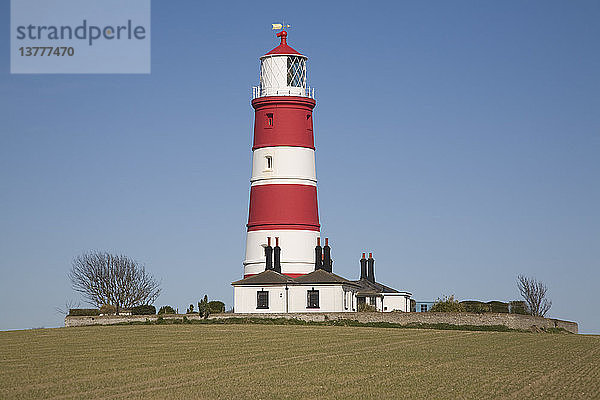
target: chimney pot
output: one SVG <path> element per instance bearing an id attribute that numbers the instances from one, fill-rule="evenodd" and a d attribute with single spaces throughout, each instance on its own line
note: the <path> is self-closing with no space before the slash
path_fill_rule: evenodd
<path id="1" fill-rule="evenodd" d="M 374 267 L 374 260 L 372 257 L 372 253 L 369 253 L 369 258 L 367 261 L 367 279 L 371 282 L 375 282 Z"/>
<path id="2" fill-rule="evenodd" d="M 325 245 L 328 246 L 328 238 L 325 238 Z"/>
<path id="3" fill-rule="evenodd" d="M 271 244 L 271 237 L 267 237 L 267 245 L 270 246 Z"/>
<path id="4" fill-rule="evenodd" d="M 317 246 L 320 246 L 320 237 L 317 237 Z"/>
<path id="5" fill-rule="evenodd" d="M 279 246 L 279 237 L 275 237 L 275 245 L 278 246 Z"/>

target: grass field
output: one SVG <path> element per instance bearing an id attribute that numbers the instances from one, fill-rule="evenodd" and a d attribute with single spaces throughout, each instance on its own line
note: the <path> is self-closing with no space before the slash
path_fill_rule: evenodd
<path id="1" fill-rule="evenodd" d="M 482 332 L 325 326 L 258 325 L 134 325 L 130 326 L 103 326 L 0 332 L 0 398 L 68 399 L 73 398 L 140 399 L 248 399 L 332 399 L 397 398 L 464 399 L 499 398 L 513 399 L 536 398 L 569 399 L 600 399 L 600 337 L 565 334 L 543 334 L 504 332 Z"/>

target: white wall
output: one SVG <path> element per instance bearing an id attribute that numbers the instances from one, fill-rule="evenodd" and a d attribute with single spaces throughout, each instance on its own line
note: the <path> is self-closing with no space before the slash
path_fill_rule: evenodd
<path id="1" fill-rule="evenodd" d="M 352 306 L 355 302 L 353 293 L 349 287 L 344 288 L 342 284 L 334 285 L 322 285 L 292 285 L 288 286 L 288 308 L 287 312 L 349 312 L 353 311 Z M 284 285 L 262 286 L 256 286 L 234 286 L 234 309 L 235 313 L 286 313 L 286 291 Z M 269 291 L 269 309 L 257 309 L 257 292 L 261 290 Z M 319 308 L 307 308 L 307 290 L 319 290 Z M 346 299 L 346 307 L 344 307 L 344 296 Z"/>
<path id="2" fill-rule="evenodd" d="M 252 175 L 251 180 L 252 186 L 267 184 L 292 184 L 316 185 L 315 158 L 315 151 L 309 148 L 286 146 L 277 146 L 260 148 L 253 151 Z M 266 156 L 272 157 L 273 164 L 271 169 L 267 169 Z"/>
<path id="3" fill-rule="evenodd" d="M 244 274 L 256 274 L 265 270 L 265 261 L 264 248 L 262 245 L 267 243 L 267 236 L 271 237 L 271 246 L 275 245 L 275 236 L 280 238 L 282 273 L 287 274 L 306 274 L 314 271 L 314 257 L 316 240 L 320 235 L 318 231 L 298 230 L 263 230 L 259 231 L 251 231 L 247 232 L 245 261 L 243 262 L 244 268 Z"/>
<path id="4" fill-rule="evenodd" d="M 234 286 L 234 313 L 286 313 L 285 302 L 285 286 Z M 257 309 L 257 292 L 261 290 L 269 291 L 269 309 Z"/>
<path id="5" fill-rule="evenodd" d="M 384 312 L 391 312 L 395 310 L 406 312 L 410 312 L 410 295 L 402 293 L 386 293 L 384 295 L 383 302 Z M 377 309 L 381 310 L 381 306 Z"/>

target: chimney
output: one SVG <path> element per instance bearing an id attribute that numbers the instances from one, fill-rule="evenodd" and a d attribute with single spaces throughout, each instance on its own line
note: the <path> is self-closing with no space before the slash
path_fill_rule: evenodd
<path id="1" fill-rule="evenodd" d="M 265 248 L 266 267 L 265 270 L 272 270 L 273 268 L 272 258 L 273 254 L 273 249 L 271 246 L 271 237 L 267 237 L 267 245 Z"/>
<path id="2" fill-rule="evenodd" d="M 332 271 L 331 249 L 328 243 L 328 238 L 325 238 L 325 245 L 323 248 L 323 256 L 324 256 L 322 269 L 323 268 L 325 271 L 329 272 L 333 272 Z"/>
<path id="3" fill-rule="evenodd" d="M 361 271 L 360 274 L 360 279 L 367 279 L 367 261 L 365 257 L 365 253 L 362 253 L 362 257 L 360 260 Z"/>
<path id="4" fill-rule="evenodd" d="M 320 239 L 321 238 L 317 237 L 317 244 L 315 248 L 315 270 L 321 269 L 323 265 L 322 260 L 322 248 L 320 244 Z"/>
<path id="5" fill-rule="evenodd" d="M 281 249 L 279 246 L 279 237 L 275 237 L 274 258 L 274 271 L 281 273 L 281 260 L 280 262 L 281 256 Z"/>
<path id="6" fill-rule="evenodd" d="M 372 256 L 372 253 L 369 253 L 369 257 L 367 261 L 368 266 L 368 270 L 367 279 L 368 280 L 371 282 L 375 282 L 374 269 L 374 260 Z"/>

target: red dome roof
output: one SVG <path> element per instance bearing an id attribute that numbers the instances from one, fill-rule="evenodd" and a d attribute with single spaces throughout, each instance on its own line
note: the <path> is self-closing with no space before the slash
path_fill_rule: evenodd
<path id="1" fill-rule="evenodd" d="M 285 54 L 290 54 L 301 55 L 300 53 L 295 50 L 291 47 L 287 45 L 286 40 L 287 36 L 287 32 L 284 30 L 276 34 L 276 36 L 281 38 L 281 44 L 269 52 L 264 55 Z"/>

